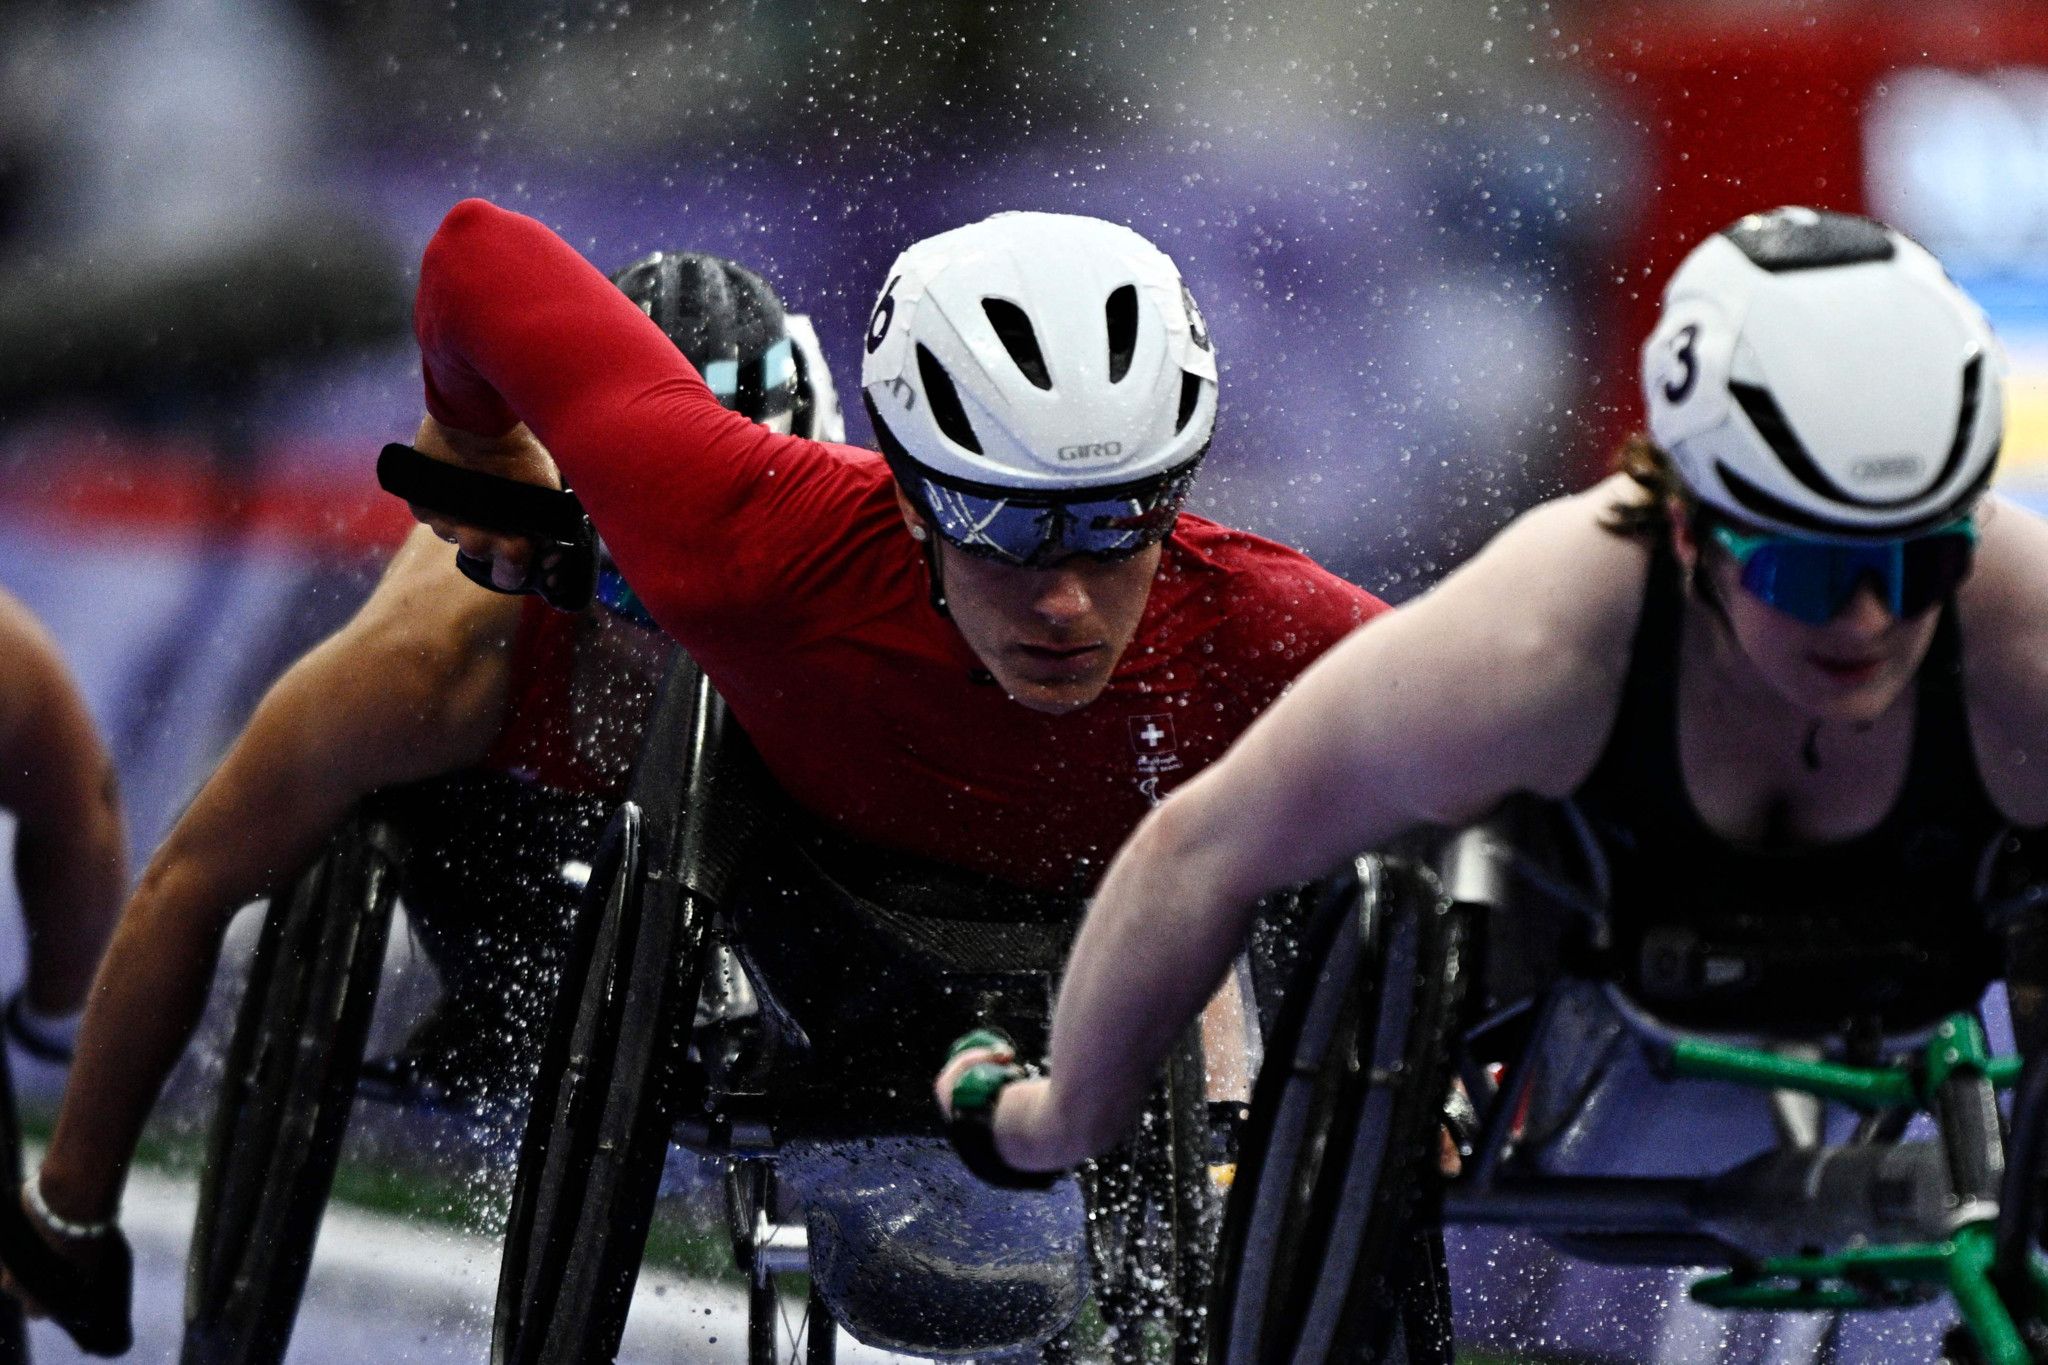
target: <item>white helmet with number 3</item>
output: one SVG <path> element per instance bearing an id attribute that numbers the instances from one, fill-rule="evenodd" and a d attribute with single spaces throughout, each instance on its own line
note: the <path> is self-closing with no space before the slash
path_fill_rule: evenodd
<path id="1" fill-rule="evenodd" d="M 918 242 L 897 257 L 870 321 L 861 382 L 886 454 L 948 482 L 1050 497 L 1130 484 L 1185 470 L 1206 450 L 1216 415 L 1217 369 L 1205 326 L 1171 259 L 1130 228 L 1086 216 L 1010 211 Z"/>
<path id="2" fill-rule="evenodd" d="M 1950 279 L 1934 257 L 1904 235 L 1866 218 L 1802 208 L 1783 208 L 1745 218 L 1692 250 L 1666 287 L 1662 316 L 1643 349 L 1642 374 L 1652 437 L 1672 458 L 1685 482 L 1702 501 L 1743 523 L 1783 533 L 1830 538 L 1889 538 L 1921 533 L 1965 513 L 1990 479 L 2002 439 L 2004 358 L 1982 312 Z"/>

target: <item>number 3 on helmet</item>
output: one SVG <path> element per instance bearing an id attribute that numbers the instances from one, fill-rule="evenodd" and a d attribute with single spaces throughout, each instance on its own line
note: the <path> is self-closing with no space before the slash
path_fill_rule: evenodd
<path id="1" fill-rule="evenodd" d="M 1969 509 L 1991 477 L 2002 438 L 2003 355 L 1980 309 L 1950 280 L 1934 257 L 1903 234 L 1866 218 L 1802 208 L 1785 208 L 1743 219 L 1699 246 L 1684 260 L 1666 288 L 1662 317 L 1643 348 L 1642 376 L 1651 432 L 1699 499 L 1739 522 L 1763 530 L 1808 537 L 1858 539 L 1910 537 L 1947 524 Z"/>

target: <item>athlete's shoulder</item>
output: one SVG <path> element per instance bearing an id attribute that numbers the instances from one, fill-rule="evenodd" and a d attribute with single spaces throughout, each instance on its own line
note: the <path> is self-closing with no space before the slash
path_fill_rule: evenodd
<path id="1" fill-rule="evenodd" d="M 2026 826 L 2048 822 L 2048 717 L 2048 520 L 2008 499 L 1993 496 L 1985 501 L 1979 512 L 1980 541 L 1974 570 L 1956 594 L 1963 644 L 1966 694 L 1983 777 L 1995 800 L 2009 817 Z"/>
<path id="2" fill-rule="evenodd" d="M 1540 503 L 1517 516 L 1488 542 L 1470 562 L 1446 579 L 1435 593 L 1482 598 L 1489 604 L 1514 607 L 1517 613 L 1547 632 L 1578 622 L 1606 633 L 1618 626 L 1625 634 L 1632 626 L 1657 529 L 1629 529 L 1623 515 L 1641 502 L 1640 488 L 1624 476 L 1613 476 L 1584 491 Z"/>
<path id="3" fill-rule="evenodd" d="M 1655 530 L 1629 530 L 1617 524 L 1616 515 L 1639 499 L 1632 481 L 1608 479 L 1585 491 L 1541 503 L 1517 516 L 1469 561 L 1402 611 L 1411 617 L 1409 635 L 1433 649 L 1452 639 L 1483 640 L 1492 667 L 1523 696 L 1522 714 L 1559 707 L 1599 714 L 1597 698 L 1617 697 L 1644 598 Z"/>
<path id="4" fill-rule="evenodd" d="M 773 548 L 776 554 L 825 550 L 836 544 L 857 539 L 871 521 L 886 525 L 896 515 L 893 477 L 878 453 L 853 446 L 778 435 L 771 446 L 764 447 L 755 478 L 731 510 L 735 516 L 760 516 L 762 548 Z"/>
<path id="5" fill-rule="evenodd" d="M 1165 624 L 1162 635 L 1166 652 L 1199 649 L 1222 685 L 1252 699 L 1256 710 L 1263 707 L 1298 674 L 1363 623 L 1389 609 L 1379 599 L 1321 567 L 1304 554 L 1267 539 L 1185 514 L 1170 541 L 1153 597 Z"/>
<path id="6" fill-rule="evenodd" d="M 2023 627 L 2031 623 L 2038 628 L 2048 627 L 2048 544 L 2048 519 L 2009 499 L 1994 495 L 1987 497 L 1978 510 L 1979 543 L 1974 571 L 1960 591 L 1965 613 L 1996 615 L 2002 626 Z"/>
<path id="7" fill-rule="evenodd" d="M 1373 594 L 1329 571 L 1303 552 L 1258 535 L 1185 513 L 1168 545 L 1180 570 L 1218 578 L 1218 590 L 1232 607 L 1283 609 L 1309 620 L 1348 629 L 1390 608 Z"/>
<path id="8" fill-rule="evenodd" d="M 809 447 L 812 458 L 828 462 L 843 470 L 850 485 L 864 490 L 887 489 L 893 484 L 893 477 L 883 457 L 874 450 L 842 443 L 818 441 L 802 437 L 789 437 L 792 446 Z"/>

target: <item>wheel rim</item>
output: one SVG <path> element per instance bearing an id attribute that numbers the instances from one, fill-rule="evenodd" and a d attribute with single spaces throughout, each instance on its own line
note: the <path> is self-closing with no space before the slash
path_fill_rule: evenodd
<path id="1" fill-rule="evenodd" d="M 1300 1245 L 1287 1237 L 1291 1213 L 1299 1201 L 1296 1174 L 1314 1113 L 1331 1101 L 1317 1094 L 1323 1059 L 1347 1020 L 1348 986 L 1364 948 L 1356 916 L 1346 913 L 1335 925 L 1325 952 L 1304 954 L 1304 961 L 1320 962 L 1315 985 L 1300 1019 L 1296 1043 L 1284 1055 L 1286 1097 L 1275 1106 L 1273 1122 L 1260 1149 L 1241 1165 L 1240 1176 L 1251 1174 L 1252 1207 L 1255 1211 L 1280 1210 L 1282 1214 L 1247 1218 L 1240 1253 L 1233 1257 L 1227 1312 L 1230 1359 L 1248 1361 L 1264 1359 L 1264 1326 L 1274 1289 L 1295 1282 Z M 1268 1068 L 1281 1056 L 1269 1054 Z"/>
<path id="2" fill-rule="evenodd" d="M 572 965 L 582 969 L 566 981 L 547 1056 L 524 1138 L 500 1280 L 493 1354 L 501 1362 L 610 1360 L 623 1331 L 658 1188 L 669 1135 L 670 1063 L 683 1052 L 703 960 L 703 906 L 676 890 L 676 879 L 642 876 L 638 809 L 628 802 L 605 841 L 591 885 L 599 900 L 581 913 L 596 918 L 586 937 L 581 923 Z"/>
<path id="3" fill-rule="evenodd" d="M 1456 982 L 1455 931 L 1419 874 L 1367 860 L 1360 863 L 1360 880 L 1317 920 L 1304 947 L 1301 982 L 1276 1028 L 1254 1102 L 1259 1115 L 1247 1137 L 1220 1254 L 1215 1333 L 1220 1358 L 1232 1362 L 1320 1362 L 1337 1350 L 1377 1350 L 1400 1325 L 1404 1305 L 1386 1291 L 1392 1246 L 1408 1228 L 1409 1210 L 1427 1170 L 1384 1180 L 1391 1159 L 1420 1162 L 1441 1100 L 1429 1098 L 1441 1070 Z"/>
<path id="4" fill-rule="evenodd" d="M 346 828 L 268 914 L 242 1002 L 202 1175 L 199 1216 L 188 1261 L 186 1359 L 250 1363 L 280 1359 L 289 1340 L 345 1132 L 378 985 L 396 885 L 396 841 L 388 827 L 363 819 Z"/>
<path id="5" fill-rule="evenodd" d="M 1085 1173 L 1088 1250 L 1096 1276 L 1095 1298 L 1106 1327 L 1112 1329 L 1111 1358 L 1120 1365 L 1149 1357 L 1143 1325 L 1155 1321 L 1170 1328 L 1174 1361 L 1195 1361 L 1201 1354 L 1210 1262 L 1215 1232 L 1207 1157 L 1206 1075 L 1198 1033 L 1190 1032 L 1170 1059 L 1166 1079 L 1147 1104 L 1134 1139 L 1115 1156 L 1092 1164 Z"/>
<path id="6" fill-rule="evenodd" d="M 585 1007 L 593 998 L 601 1003 L 612 995 L 623 920 L 636 906 L 641 861 L 639 810 L 629 802 L 616 813 L 601 837 L 558 999 L 541 1072 L 536 1081 L 522 1142 L 503 1256 L 492 1355 L 499 1363 L 542 1360 L 555 1294 L 541 1292 L 544 1285 L 559 1285 L 573 1249 L 574 1213 L 583 1192 L 583 1168 L 577 1157 L 589 1146 L 589 1085 L 608 1078 L 612 1052 L 602 1046 L 606 1010 Z"/>

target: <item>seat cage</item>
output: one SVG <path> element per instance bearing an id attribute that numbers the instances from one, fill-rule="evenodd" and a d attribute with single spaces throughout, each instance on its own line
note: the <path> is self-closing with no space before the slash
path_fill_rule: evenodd
<path id="1" fill-rule="evenodd" d="M 712 902 L 712 933 L 741 963 L 759 1015 L 741 1020 L 712 1019 L 698 1031 L 693 1064 L 682 1069 L 677 1139 L 696 1150 L 744 1156 L 761 1156 L 789 1137 L 831 1138 L 938 1134 L 928 1077 L 951 1037 L 990 1022 L 1008 1031 L 1026 1056 L 1042 1053 L 1050 1020 L 1053 987 L 1084 908 L 1077 898 L 1039 893 L 910 855 L 867 846 L 823 826 L 780 793 L 717 692 L 699 678 L 683 768 L 689 791 L 718 798 L 685 801 L 672 830 L 656 830 L 658 839 L 677 850 L 674 875 Z"/>
<path id="2" fill-rule="evenodd" d="M 1924 1029 L 1880 1038 L 1765 1040 L 1714 1035 L 1674 1026 L 1646 1009 L 1617 983 L 1565 973 L 1521 1002 L 1496 1001 L 1467 1035 L 1521 1038 L 1497 1068 L 1465 1057 L 1460 1073 L 1480 1112 L 1478 1131 L 1458 1177 L 1446 1183 L 1440 1207 L 1445 1224 L 1510 1226 L 1539 1234 L 1580 1257 L 1627 1265 L 1722 1266 L 1731 1273 L 1695 1285 L 1693 1297 L 1715 1306 L 1762 1308 L 1873 1308 L 1917 1301 L 1949 1287 L 1975 1334 L 1994 1355 L 2019 1338 L 1990 1281 L 2005 1150 L 1994 1092 L 2018 1081 L 2018 1057 L 1991 1057 L 1979 1019 L 1959 1012 Z M 1769 1094 L 1780 1139 L 1775 1148 L 1709 1175 L 1680 1177 L 1555 1173 L 1522 1143 L 1536 1090 L 1552 1058 L 1573 1048 L 1569 1013 L 1591 991 L 1620 1024 L 1621 1046 L 1639 1049 L 1653 1073 L 1678 1086 L 1701 1081 L 1730 1082 Z M 1515 847 L 1499 826 L 1480 826 L 1449 838 L 1441 852 L 1442 875 L 1453 898 L 1492 929 L 1518 910 L 1529 880 L 1514 865 Z M 1826 1144 L 1819 1121 L 1822 1100 L 1848 1105 L 1863 1116 L 1851 1142 Z M 1566 913 L 1583 916 L 1595 942 L 1601 925 L 1597 900 L 1565 900 Z M 1923 1112 L 1934 1119 L 1934 1138 L 1900 1141 L 1908 1119 Z M 1887 1058 L 1884 1065 L 1855 1065 L 1836 1057 Z"/>

